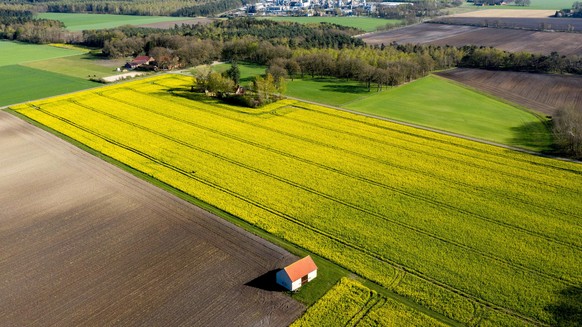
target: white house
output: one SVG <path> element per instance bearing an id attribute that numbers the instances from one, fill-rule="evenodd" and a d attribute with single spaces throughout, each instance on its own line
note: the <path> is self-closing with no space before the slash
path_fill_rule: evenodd
<path id="1" fill-rule="evenodd" d="M 280 285 L 291 291 L 295 291 L 303 285 L 312 280 L 317 276 L 317 267 L 311 257 L 308 256 L 304 258 L 297 261 L 277 272 L 276 277 L 276 282 Z"/>

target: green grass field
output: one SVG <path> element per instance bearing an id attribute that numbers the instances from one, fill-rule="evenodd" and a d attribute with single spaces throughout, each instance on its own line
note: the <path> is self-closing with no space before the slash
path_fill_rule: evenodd
<path id="1" fill-rule="evenodd" d="M 129 166 L 195 197 L 277 237 L 323 257 L 425 307 L 466 325 L 501 326 L 519 326 L 531 324 L 556 324 L 565 318 L 576 319 L 568 308 L 575 304 L 578 287 L 582 282 L 582 200 L 582 165 L 536 156 L 292 100 L 284 100 L 259 109 L 249 109 L 227 105 L 190 91 L 191 77 L 179 75 L 162 75 L 153 78 L 119 84 L 13 107 L 16 111 Z"/>
<path id="2" fill-rule="evenodd" d="M 138 25 L 174 21 L 187 20 L 192 18 L 190 17 L 176 17 L 154 16 L 137 16 L 123 15 L 101 14 L 64 13 L 40 13 L 36 15 L 40 18 L 56 20 L 64 22 L 67 29 L 71 31 L 94 30 L 113 28 L 124 25 Z"/>
<path id="3" fill-rule="evenodd" d="M 79 55 L 38 61 L 22 64 L 28 67 L 55 73 L 84 79 L 88 79 L 89 76 L 99 78 L 119 74 L 115 69 L 125 64 L 125 60 L 105 60 L 97 58 L 90 54 Z"/>
<path id="4" fill-rule="evenodd" d="M 40 45 L 23 43 L 8 41 L 0 41 L 0 67 L 10 65 L 20 64 L 29 62 L 79 55 L 86 51 L 68 49 L 46 45 Z"/>
<path id="5" fill-rule="evenodd" d="M 2 106 L 47 97 L 53 96 L 65 93 L 77 91 L 97 86 L 99 85 L 86 79 L 77 78 L 17 65 L 0 67 L 0 106 Z"/>
<path id="6" fill-rule="evenodd" d="M 536 151 L 547 150 L 552 141 L 548 128 L 540 118 L 529 112 L 476 92 L 436 76 L 432 75 L 402 86 L 383 92 L 373 94 L 368 97 L 348 103 L 341 106 L 349 109 L 456 133 L 509 145 L 527 148 Z"/>
<path id="7" fill-rule="evenodd" d="M 361 29 L 367 32 L 376 31 L 380 27 L 387 25 L 392 25 L 400 22 L 400 20 L 394 20 L 366 17 L 329 17 L 266 17 L 260 19 L 268 19 L 276 21 L 295 22 L 305 24 L 314 24 L 323 22 Z"/>

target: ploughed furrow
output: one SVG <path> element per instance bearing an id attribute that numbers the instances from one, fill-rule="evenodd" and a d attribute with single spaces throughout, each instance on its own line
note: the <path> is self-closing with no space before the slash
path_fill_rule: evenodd
<path id="1" fill-rule="evenodd" d="M 314 189 L 247 164 L 227 157 L 214 151 L 211 151 L 191 144 L 183 140 L 175 138 L 148 127 L 84 104 L 79 103 L 73 100 L 72 102 L 79 106 L 108 117 L 121 123 L 143 130 L 172 142 L 219 159 L 232 164 L 279 181 L 290 186 L 318 196 L 366 214 L 429 237 L 499 262 L 509 266 L 536 274 L 546 278 L 554 279 L 568 285 L 575 286 L 575 281 L 567 279 L 562 276 L 550 274 L 544 272 L 510 260 L 505 259 L 486 251 L 480 250 L 468 245 L 446 238 L 422 228 L 393 219 L 381 214 L 358 205 Z M 434 209 L 446 206 L 438 202 L 434 201 Z M 420 198 L 409 192 L 399 192 L 420 200 Z M 458 209 L 447 205 L 446 207 L 454 211 L 459 211 Z M 429 199 L 421 199 L 427 202 L 432 201 Z"/>
<path id="2" fill-rule="evenodd" d="M 313 227 L 297 218 L 283 212 L 279 211 L 219 185 L 200 178 L 193 173 L 177 167 L 156 158 L 147 153 L 125 145 L 111 138 L 106 137 L 86 127 L 79 125 L 72 121 L 51 113 L 39 107 L 34 108 L 44 114 L 61 121 L 106 142 L 130 152 L 134 153 L 156 164 L 171 170 L 179 174 L 220 191 L 240 200 L 308 230 L 342 245 L 350 248 L 362 254 L 375 259 L 397 269 L 399 269 L 446 290 L 473 301 L 480 303 L 503 313 L 528 322 L 540 325 L 545 325 L 545 324 L 514 311 L 478 297 L 433 278 L 415 269 L 400 264 L 375 252 L 329 233 Z"/>
<path id="3" fill-rule="evenodd" d="M 378 186 L 390 191 L 396 192 L 421 201 L 432 204 L 438 207 L 444 207 L 484 221 L 548 240 L 548 241 L 576 248 L 582 251 L 582 245 L 562 240 L 534 230 L 529 229 L 488 216 L 483 215 L 472 211 L 459 208 L 447 202 L 436 200 L 432 197 L 410 192 L 403 189 L 361 176 L 349 173 L 337 168 L 290 154 L 287 152 L 275 149 L 273 147 L 263 145 L 257 142 L 215 129 L 168 113 L 162 109 L 158 110 L 136 103 L 109 96 L 101 95 L 108 98 L 148 112 L 216 134 L 283 156 L 332 172 L 345 176 L 373 185 Z M 449 181 L 429 171 L 420 171 L 411 167 L 395 164 L 393 162 L 383 161 L 385 165 L 402 169 L 438 179 L 444 182 Z M 458 183 L 467 187 L 463 192 L 469 192 L 481 197 L 481 195 L 473 190 L 476 188 L 466 184 Z M 572 213 L 553 208 L 552 209 L 567 215 L 571 215 Z M 532 203 L 525 201 L 520 201 L 514 204 L 519 205 Z M 498 194 L 502 197 L 512 197 L 505 194 Z M 536 204 L 532 207 L 543 208 L 542 206 Z M 540 214 L 544 214 L 543 210 Z"/>

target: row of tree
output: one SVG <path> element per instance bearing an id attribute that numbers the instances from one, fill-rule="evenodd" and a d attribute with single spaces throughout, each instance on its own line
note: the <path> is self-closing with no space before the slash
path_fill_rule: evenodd
<path id="1" fill-rule="evenodd" d="M 403 3 L 400 5 L 395 6 L 391 5 L 391 6 L 378 5 L 376 9 L 378 17 L 381 17 L 391 19 L 397 19 L 413 21 L 417 21 L 420 19 L 436 17 L 447 14 L 446 8 L 459 6 L 463 4 L 463 0 L 419 0 L 412 3 Z"/>
<path id="2" fill-rule="evenodd" d="M 23 7 L 6 6 L 0 5 L 0 39 L 6 39 L 32 43 L 39 43 L 62 42 L 65 38 L 70 39 L 74 39 L 70 35 L 64 28 L 64 24 L 60 21 L 44 19 L 35 19 L 33 12 Z"/>
<path id="3" fill-rule="evenodd" d="M 130 1 L 116 0 L 99 1 L 95 0 L 9 0 L 9 4 L 20 4 L 25 5 L 36 12 L 88 13 L 137 15 L 148 16 L 156 15 L 167 16 L 212 16 L 242 6 L 246 0 L 217 0 L 213 1 L 195 0 L 166 0 L 161 3 L 155 0 L 134 0 Z"/>

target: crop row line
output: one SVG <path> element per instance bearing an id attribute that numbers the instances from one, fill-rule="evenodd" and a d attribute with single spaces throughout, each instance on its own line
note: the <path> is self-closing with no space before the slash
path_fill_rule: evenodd
<path id="1" fill-rule="evenodd" d="M 302 123 L 337 132 L 354 136 L 361 137 L 368 140 L 385 145 L 402 149 L 406 151 L 411 151 L 405 147 L 392 144 L 384 141 L 369 137 L 362 136 L 345 130 L 339 130 L 312 122 L 308 122 L 280 115 L 278 116 L 291 120 L 299 121 Z M 430 152 L 420 150 L 420 152 L 430 156 L 453 161 L 459 163 L 483 170 L 494 170 L 489 167 L 466 160 L 466 161 L 448 156 L 435 154 Z M 453 153 L 460 156 L 467 157 L 484 161 L 498 165 L 502 165 L 504 164 L 494 160 L 488 159 L 481 156 L 475 156 L 471 155 L 467 152 L 459 152 L 448 149 L 440 149 L 440 150 Z M 531 178 L 532 177 L 518 175 L 510 172 L 503 172 L 504 175 L 515 177 L 519 179 L 526 179 L 532 182 L 541 183 L 547 186 L 554 187 L 554 184 L 544 181 Z M 363 124 L 390 130 L 394 132 L 401 133 L 433 141 L 438 139 L 425 136 L 415 135 L 404 131 L 400 131 L 387 127 L 361 122 Z M 340 117 L 346 121 L 347 118 L 305 107 L 298 104 L 293 104 L 294 107 L 319 114 L 330 115 L 336 117 Z M 470 147 L 455 143 L 443 141 L 441 139 L 441 143 L 472 150 L 473 151 L 485 152 L 489 154 L 494 155 L 485 150 L 481 151 Z M 518 166 L 514 168 L 527 172 L 530 176 L 532 172 Z M 420 144 L 411 140 L 404 140 L 406 142 L 418 145 Z M 579 192 L 579 188 L 568 188 L 570 191 Z M 525 161 L 521 161 L 531 164 L 536 162 Z M 580 173 L 568 169 L 568 172 Z M 517 158 L 511 158 L 511 160 L 517 160 Z M 549 166 L 547 165 L 539 164 L 543 166 Z M 537 175 L 541 174 L 536 172 Z M 501 172 L 495 171 L 497 173 Z"/>
<path id="2" fill-rule="evenodd" d="M 165 117 L 188 124 L 192 126 L 204 129 L 214 133 L 235 139 L 293 159 L 352 178 L 404 195 L 411 198 L 438 206 L 444 207 L 450 210 L 462 213 L 484 221 L 518 231 L 526 234 L 544 239 L 550 242 L 576 248 L 578 250 L 582 250 L 582 246 L 545 235 L 539 232 L 534 231 L 505 222 L 501 221 L 467 210 L 456 207 L 447 203 L 436 200 L 429 197 L 416 194 L 373 180 L 344 172 L 344 171 L 289 154 L 285 152 L 261 145 L 258 143 L 235 137 L 231 137 L 229 134 L 222 132 L 190 122 L 175 118 L 175 117 L 157 112 L 147 108 L 116 98 L 112 99 L 140 109 Z M 298 138 L 306 142 L 346 152 L 362 158 L 370 160 L 388 166 L 406 169 L 405 167 L 400 167 L 388 161 L 379 159 L 369 156 L 313 140 L 297 136 L 292 134 L 249 122 L 247 124 L 255 127 L 262 128 L 288 136 Z M 245 123 L 245 121 L 234 118 L 230 118 L 238 122 Z M 219 113 L 212 112 L 212 114 L 222 117 Z M 565 280 L 559 277 L 557 278 Z"/>
<path id="3" fill-rule="evenodd" d="M 144 152 L 128 146 L 108 137 L 107 137 L 67 119 L 51 113 L 41 108 L 35 107 L 41 112 L 98 138 L 106 142 L 138 155 L 148 160 L 182 175 L 195 180 L 205 185 L 224 193 L 281 218 L 337 243 L 348 247 L 369 257 L 380 261 L 394 268 L 402 270 L 430 283 L 465 298 L 470 301 L 474 301 L 482 304 L 495 310 L 533 324 L 538 325 L 546 325 L 546 324 L 523 315 L 510 309 L 498 305 L 465 292 L 428 276 L 419 271 L 402 265 L 379 254 L 365 248 L 342 239 L 307 224 L 299 219 L 284 213 L 232 191 L 217 184 L 198 177 L 191 173 L 160 160 Z M 344 268 L 351 270 L 348 266 Z"/>
<path id="4" fill-rule="evenodd" d="M 473 190 L 478 190 L 483 192 L 494 193 L 502 197 L 510 198 L 516 201 L 524 203 L 537 208 L 543 209 L 545 208 L 534 201 L 532 201 L 525 199 L 521 199 L 515 196 L 511 196 L 505 193 L 502 193 L 493 189 L 486 189 L 483 187 L 473 185 L 460 181 L 446 178 L 437 174 L 427 171 L 395 163 L 389 163 L 383 160 L 385 164 L 393 167 L 414 172 L 418 174 L 439 180 L 445 182 L 454 184 L 465 187 L 473 194 L 479 196 L 481 195 Z M 412 152 L 410 149 L 403 146 L 354 133 L 346 130 L 342 131 L 329 127 L 322 126 L 316 123 L 308 122 L 301 120 L 274 113 L 276 115 L 285 119 L 295 121 L 303 124 L 315 126 L 324 129 L 368 140 L 388 147 L 400 149 L 408 152 Z M 479 167 L 469 163 L 464 162 L 460 159 L 456 159 L 441 155 L 439 155 L 426 151 L 415 149 L 415 152 L 438 158 L 454 161 L 461 163 L 470 165 L 475 168 L 482 169 L 484 167 Z M 552 210 L 568 216 L 573 214 L 557 207 L 553 207 Z M 548 183 L 545 185 L 549 186 L 552 185 Z M 503 173 L 503 175 L 511 175 L 509 174 Z M 533 182 L 538 182 L 533 180 L 529 180 Z"/>
<path id="5" fill-rule="evenodd" d="M 541 163 L 525 159 L 510 157 L 506 154 L 502 153 L 496 153 L 483 149 L 477 149 L 471 146 L 452 142 L 441 139 L 423 135 L 419 135 L 401 130 L 397 130 L 386 126 L 381 126 L 363 121 L 357 120 L 363 124 L 374 127 L 393 131 L 393 132 L 405 134 L 416 138 L 420 138 L 440 143 L 454 146 L 477 152 L 484 152 L 496 156 L 501 156 L 505 158 L 539 166 L 541 166 L 552 169 L 560 170 L 579 175 L 582 175 L 582 172 L 578 171 Z M 301 107 L 301 108 L 319 113 L 325 115 L 336 117 L 345 120 L 351 121 L 351 119 L 333 113 L 314 110 L 309 108 Z M 481 157 L 475 156 L 469 156 L 469 154 L 452 151 L 451 152 L 461 155 L 465 155 L 473 158 L 482 159 Z M 298 107 L 298 105 L 293 105 Z"/>
<path id="6" fill-rule="evenodd" d="M 231 159 L 220 154 L 191 144 L 185 141 L 177 139 L 142 125 L 127 120 L 87 105 L 78 103 L 74 100 L 70 100 L 77 105 L 125 124 L 143 130 L 172 142 L 193 150 L 203 153 L 229 163 L 268 177 L 304 191 L 337 203 L 347 207 L 377 218 L 398 226 L 440 241 L 477 254 L 489 259 L 496 261 L 519 270 L 520 269 L 539 276 L 555 280 L 574 287 L 575 283 L 560 276 L 555 276 L 527 266 L 522 264 L 513 262 L 499 257 L 486 251 L 480 250 L 465 244 L 451 240 L 415 226 L 393 219 L 391 219 L 379 213 L 349 202 L 282 177 L 257 168 L 247 164 Z M 410 196 L 415 196 L 410 193 L 402 191 Z M 439 201 L 432 205 L 440 206 Z M 453 210 L 449 205 L 449 210 Z M 392 191 L 398 192 L 396 189 Z M 430 200 L 426 199 L 427 203 Z"/>

